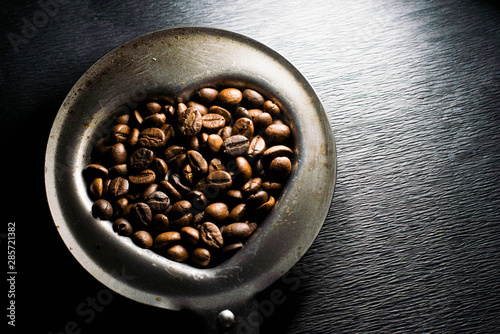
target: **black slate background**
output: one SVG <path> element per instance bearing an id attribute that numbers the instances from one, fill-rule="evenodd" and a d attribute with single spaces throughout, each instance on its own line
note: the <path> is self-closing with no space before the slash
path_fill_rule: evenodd
<path id="1" fill-rule="evenodd" d="M 212 26 L 236 31 L 265 43 L 293 63 L 311 83 L 323 102 L 336 137 L 338 156 L 338 175 L 335 196 L 323 228 L 311 248 L 290 272 L 258 296 L 259 303 L 266 304 L 274 290 L 282 291 L 285 301 L 263 310 L 262 333 L 500 333 L 500 9 L 494 2 L 458 0 L 438 1 L 311 0 L 307 1 L 75 1 L 22 1 L 2 2 L 0 21 L 0 143 L 2 199 L 2 223 L 16 221 L 16 329 L 35 328 L 37 333 L 105 333 L 111 325 L 116 333 L 149 332 L 155 331 L 193 333 L 198 332 L 189 313 L 167 311 L 141 305 L 115 294 L 91 315 L 77 311 L 88 310 L 93 298 L 108 296 L 107 290 L 84 270 L 70 255 L 55 229 L 46 202 L 43 175 L 45 147 L 53 119 L 67 92 L 88 67 L 110 50 L 128 40 L 151 31 L 182 25 Z M 15 48 L 9 39 L 14 34 L 25 39 Z M 22 30 L 27 21 L 39 24 L 35 31 Z M 6 227 L 0 233 L 2 248 L 6 251 Z M 174 324 L 184 324 L 184 330 L 174 330 Z M 48 3 L 50 15 L 40 13 Z"/>

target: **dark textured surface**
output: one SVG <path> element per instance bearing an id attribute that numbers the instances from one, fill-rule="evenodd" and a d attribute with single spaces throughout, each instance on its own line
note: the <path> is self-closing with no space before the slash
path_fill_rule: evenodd
<path id="1" fill-rule="evenodd" d="M 222 1 L 216 2 L 114 1 L 102 2 L 83 0 L 70 3 L 62 0 L 45 22 L 38 16 L 39 29 L 23 37 L 22 26 L 42 9 L 36 2 L 20 1 L 3 5 L 1 12 L 0 54 L 1 112 L 2 166 L 4 191 L 13 195 L 4 205 L 4 221 L 17 221 L 18 276 L 17 289 L 17 329 L 36 322 L 40 333 L 60 333 L 73 321 L 82 333 L 104 333 L 103 328 L 112 323 L 122 333 L 143 325 L 145 333 L 159 327 L 167 331 L 169 323 L 192 322 L 189 313 L 172 312 L 141 305 L 108 292 L 75 262 L 56 233 L 46 204 L 43 183 L 44 150 L 51 123 L 63 98 L 83 72 L 109 50 L 146 32 L 181 25 L 205 25 L 229 29 L 250 36 L 278 51 L 302 72 L 315 88 L 328 113 L 337 140 L 338 174 L 336 193 L 324 227 L 308 252 L 291 271 L 258 296 L 264 321 L 262 333 L 403 333 L 500 333 L 500 10 L 493 2 L 479 1 L 294 1 L 285 3 L 274 1 Z M 26 39 L 15 50 L 8 38 L 10 32 Z M 36 141 L 29 147 L 21 134 L 32 136 Z M 92 297 L 105 301 L 92 309 Z M 29 203 L 27 210 L 20 210 L 19 202 Z M 30 152 L 30 158 L 21 156 L 19 152 Z M 19 172 L 9 171 L 12 166 L 20 167 Z M 22 186 L 12 186 L 17 177 Z M 280 299 L 273 298 L 275 292 L 281 292 Z"/>

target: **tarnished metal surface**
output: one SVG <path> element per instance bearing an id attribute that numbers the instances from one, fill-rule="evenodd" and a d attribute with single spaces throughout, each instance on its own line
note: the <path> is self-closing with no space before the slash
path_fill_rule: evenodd
<path id="1" fill-rule="evenodd" d="M 333 196 L 336 167 L 335 143 L 329 122 L 319 98 L 304 77 L 287 61 L 274 51 L 259 43 L 243 36 L 222 30 L 195 27 L 158 31 L 125 43 L 102 58 L 85 73 L 68 94 L 59 111 L 52 127 L 46 153 L 45 172 L 47 195 L 54 221 L 62 238 L 75 258 L 96 278 L 114 291 L 139 302 L 167 309 L 178 310 L 186 308 L 200 312 L 211 310 L 216 315 L 223 310 L 245 302 L 284 274 L 302 257 L 320 231 Z M 277 97 L 293 127 L 296 148 L 293 169 L 288 185 L 270 215 L 241 251 L 227 261 L 213 269 L 199 269 L 171 261 L 148 250 L 140 249 L 127 238 L 120 237 L 112 231 L 111 223 L 94 219 L 90 212 L 91 204 L 81 174 L 88 162 L 92 145 L 108 130 L 111 115 L 123 112 L 123 106 L 139 101 L 149 94 L 159 93 L 177 95 L 186 98 L 198 87 L 212 84 L 258 87 L 267 95 Z M 136 279 L 130 280 L 112 273 L 125 271 Z"/>

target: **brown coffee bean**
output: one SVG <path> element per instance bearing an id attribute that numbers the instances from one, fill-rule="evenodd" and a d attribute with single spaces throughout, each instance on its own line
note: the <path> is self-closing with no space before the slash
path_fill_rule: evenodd
<path id="1" fill-rule="evenodd" d="M 178 262 L 184 262 L 189 259 L 189 255 L 188 251 L 182 246 L 180 245 L 176 245 L 166 250 L 165 256 L 169 259 Z"/>
<path id="2" fill-rule="evenodd" d="M 246 205 L 245 203 L 241 203 L 237 205 L 230 211 L 228 218 L 232 221 L 236 222 L 241 221 L 246 212 Z"/>
<path id="3" fill-rule="evenodd" d="M 248 138 L 248 139 L 252 138 L 254 132 L 254 128 L 253 121 L 248 118 L 240 118 L 235 121 L 235 122 L 232 128 L 232 136 L 238 135 L 242 135 Z"/>
<path id="4" fill-rule="evenodd" d="M 253 137 L 249 144 L 249 147 L 247 153 L 248 158 L 251 160 L 261 156 L 265 152 L 266 148 L 266 143 L 264 139 L 260 136 L 258 135 L 254 137 Z"/>
<path id="5" fill-rule="evenodd" d="M 230 174 L 225 171 L 214 171 L 209 173 L 206 179 L 206 185 L 207 191 L 211 194 L 220 193 L 225 191 L 229 189 L 232 185 L 232 178 Z"/>
<path id="6" fill-rule="evenodd" d="M 193 218 L 193 214 L 191 213 L 192 205 L 189 201 L 185 200 L 181 200 L 173 204 L 173 205 L 169 213 L 169 217 L 171 217 L 170 224 L 171 228 L 178 230 L 185 226 L 189 225 Z"/>
<path id="7" fill-rule="evenodd" d="M 258 207 L 264 203 L 268 201 L 269 198 L 268 193 L 262 190 L 258 190 L 255 194 L 250 195 L 247 199 L 247 203 L 250 207 L 254 208 Z"/>
<path id="8" fill-rule="evenodd" d="M 249 109 L 248 112 L 250 115 L 251 120 L 254 121 L 264 112 L 260 109 Z"/>
<path id="9" fill-rule="evenodd" d="M 95 179 L 96 178 L 105 178 L 107 177 L 109 172 L 107 168 L 99 164 L 89 164 L 85 169 L 83 173 L 86 178 L 91 181 Z"/>
<path id="10" fill-rule="evenodd" d="M 145 129 L 140 132 L 138 143 L 141 147 L 152 149 L 157 149 L 161 148 L 166 145 L 166 140 L 165 133 L 159 128 L 154 127 L 150 127 Z"/>
<path id="11" fill-rule="evenodd" d="M 274 143 L 279 144 L 284 142 L 289 138 L 291 133 L 290 129 L 287 125 L 283 124 L 270 124 L 265 130 L 265 135 L 266 139 Z"/>
<path id="12" fill-rule="evenodd" d="M 255 211 L 256 215 L 261 216 L 267 215 L 268 212 L 273 208 L 275 204 L 275 200 L 273 196 L 270 196 L 268 200 L 269 201 L 267 201 L 259 206 Z"/>
<path id="13" fill-rule="evenodd" d="M 216 105 L 211 107 L 210 106 L 209 113 L 213 113 L 218 114 L 224 117 L 225 123 L 226 124 L 230 124 L 232 120 L 232 117 L 231 112 L 230 112 L 226 109 Z"/>
<path id="14" fill-rule="evenodd" d="M 221 222 L 228 218 L 229 216 L 228 206 L 224 203 L 220 202 L 216 202 L 209 205 L 205 208 L 205 218 L 208 220 L 217 222 Z"/>
<path id="15" fill-rule="evenodd" d="M 144 119 L 143 122 L 142 126 L 146 128 L 161 128 L 166 122 L 167 118 L 165 114 L 163 113 L 156 113 L 154 114 L 149 116 Z"/>
<path id="16" fill-rule="evenodd" d="M 249 112 L 246 108 L 242 107 L 238 107 L 237 109 L 236 107 L 234 118 L 236 119 L 243 118 L 247 118 L 251 119 L 251 116 Z"/>
<path id="17" fill-rule="evenodd" d="M 154 240 L 153 245 L 154 249 L 158 251 L 165 250 L 176 244 L 180 243 L 181 239 L 181 235 L 179 232 L 173 231 L 169 231 L 157 235 Z"/>
<path id="18" fill-rule="evenodd" d="M 225 106 L 233 106 L 241 102 L 242 98 L 242 94 L 241 91 L 235 88 L 226 88 L 219 92 L 218 97 L 218 101 L 220 105 Z"/>
<path id="19" fill-rule="evenodd" d="M 113 230 L 117 233 L 122 236 L 132 236 L 134 232 L 133 233 L 133 228 L 129 221 L 124 218 L 118 218 L 113 224 Z"/>
<path id="20" fill-rule="evenodd" d="M 126 143 L 129 147 L 133 147 L 137 144 L 139 140 L 140 130 L 136 128 L 135 128 L 131 130 L 131 132 L 128 137 Z"/>
<path id="21" fill-rule="evenodd" d="M 243 243 L 241 242 L 236 242 L 225 246 L 222 248 L 222 252 L 226 257 L 234 254 L 243 247 Z"/>
<path id="22" fill-rule="evenodd" d="M 178 128 L 181 133 L 186 136 L 191 136 L 195 135 L 199 133 L 202 127 L 202 117 L 200 113 L 197 109 L 193 108 L 188 108 L 178 116 Z"/>
<path id="23" fill-rule="evenodd" d="M 254 125 L 255 129 L 264 129 L 270 125 L 271 125 L 273 120 L 271 115 L 269 113 L 265 112 L 263 112 L 263 113 L 257 116 L 254 121 Z"/>
<path id="24" fill-rule="evenodd" d="M 276 104 L 270 100 L 267 100 L 263 105 L 263 110 L 268 113 L 275 117 L 281 116 L 280 115 L 280 109 L 277 104 Z"/>
<path id="25" fill-rule="evenodd" d="M 129 176 L 129 180 L 132 184 L 140 186 L 148 185 L 154 182 L 156 178 L 154 171 L 150 169 L 146 169 L 144 170 L 139 172 L 139 173 L 132 175 Z"/>
<path id="26" fill-rule="evenodd" d="M 292 166 L 291 163 L 290 159 L 287 157 L 275 157 L 270 164 L 269 169 L 270 178 L 274 180 L 278 180 L 282 181 L 287 179 L 290 174 Z"/>
<path id="27" fill-rule="evenodd" d="M 208 132 L 216 132 L 224 127 L 226 123 L 225 118 L 221 115 L 214 113 L 209 113 L 203 116 L 202 117 L 202 124 L 204 129 Z"/>
<path id="28" fill-rule="evenodd" d="M 127 164 L 120 164 L 118 165 L 117 165 L 110 167 L 109 172 L 109 176 L 110 178 L 121 177 L 127 177 L 128 173 L 128 169 Z"/>
<path id="29" fill-rule="evenodd" d="M 168 218 L 165 214 L 159 213 L 152 217 L 151 226 L 152 228 L 159 233 L 165 232 L 169 231 L 169 220 Z"/>
<path id="30" fill-rule="evenodd" d="M 153 243 L 153 239 L 150 233 L 146 231 L 142 230 L 134 233 L 132 238 L 135 244 L 142 248 L 148 249 L 152 247 Z"/>
<path id="31" fill-rule="evenodd" d="M 219 130 L 219 134 L 224 141 L 232 135 L 232 127 L 230 126 L 225 126 L 220 132 Z"/>
<path id="32" fill-rule="evenodd" d="M 281 183 L 265 181 L 262 185 L 262 189 L 272 196 L 276 196 L 280 193 L 283 188 L 283 186 Z"/>
<path id="33" fill-rule="evenodd" d="M 194 183 L 195 177 L 193 173 L 193 171 L 190 165 L 188 164 L 186 164 L 182 170 L 182 174 L 184 177 L 184 181 L 185 179 L 187 181 L 187 185 L 188 187 Z"/>
<path id="34" fill-rule="evenodd" d="M 239 241 L 243 240 L 247 238 L 251 235 L 252 231 L 247 223 L 237 222 L 228 225 L 223 229 L 222 234 L 223 237 L 225 242 L 235 241 Z"/>
<path id="35" fill-rule="evenodd" d="M 126 163 L 127 159 L 127 151 L 123 143 L 117 143 L 113 145 L 112 145 L 110 149 L 107 152 L 107 159 L 110 166 Z"/>
<path id="36" fill-rule="evenodd" d="M 225 200 L 229 205 L 233 206 L 238 204 L 242 202 L 243 200 L 243 196 L 241 191 L 240 190 L 230 189 L 225 195 Z"/>
<path id="37" fill-rule="evenodd" d="M 214 224 L 210 222 L 204 222 L 200 228 L 200 237 L 203 243 L 210 247 L 218 249 L 223 246 L 224 242 L 222 235 L 218 227 Z"/>
<path id="38" fill-rule="evenodd" d="M 162 110 L 162 106 L 157 102 L 151 101 L 153 102 L 150 102 L 146 103 L 145 108 L 144 108 L 146 113 L 149 115 L 150 115 L 161 112 Z"/>
<path id="39" fill-rule="evenodd" d="M 210 134 L 207 141 L 207 147 L 210 153 L 215 155 L 216 154 L 220 151 L 223 145 L 223 139 L 217 134 Z"/>
<path id="40" fill-rule="evenodd" d="M 202 267 L 207 267 L 210 262 L 211 258 L 211 254 L 210 253 L 207 249 L 203 248 L 197 248 L 192 252 L 191 259 L 192 261 L 198 265 Z"/>
<path id="41" fill-rule="evenodd" d="M 155 172 L 156 178 L 156 182 L 158 182 L 164 180 L 168 172 L 168 167 L 166 163 L 163 159 L 159 158 L 155 158 L 150 166 L 151 169 Z"/>
<path id="42" fill-rule="evenodd" d="M 126 216 L 124 212 L 129 203 L 127 198 L 125 197 L 124 197 L 117 199 L 113 204 L 113 215 L 117 217 L 124 216 Z"/>
<path id="43" fill-rule="evenodd" d="M 121 115 L 117 117 L 116 122 L 118 124 L 122 124 L 127 125 L 129 121 L 130 117 L 130 115 L 128 114 L 123 114 L 125 115 Z"/>
<path id="44" fill-rule="evenodd" d="M 242 135 L 235 135 L 225 139 L 223 145 L 223 149 L 224 153 L 229 155 L 233 157 L 245 155 L 248 150 L 249 146 L 249 139 L 246 137 Z"/>
<path id="45" fill-rule="evenodd" d="M 116 143 L 121 143 L 126 142 L 127 139 L 130 133 L 130 128 L 126 125 L 122 124 L 118 124 L 113 127 L 112 132 L 112 134 L 111 132 L 112 137 Z"/>
<path id="46" fill-rule="evenodd" d="M 275 145 L 270 147 L 264 151 L 263 158 L 270 162 L 275 158 L 279 156 L 285 156 L 291 158 L 293 154 L 293 152 L 288 146 L 282 145 Z"/>
<path id="47" fill-rule="evenodd" d="M 130 208 L 130 212 L 129 215 L 130 217 L 133 221 L 134 222 L 140 226 L 144 227 L 148 226 L 151 222 L 152 218 L 152 213 L 150 207 L 145 203 L 141 202 L 133 204 Z"/>
<path id="48" fill-rule="evenodd" d="M 208 113 L 208 108 L 202 104 L 193 101 L 189 101 L 187 104 L 187 107 L 195 109 L 199 111 L 202 117 Z"/>
<path id="49" fill-rule="evenodd" d="M 192 204 L 195 209 L 199 210 L 203 210 L 208 204 L 208 200 L 204 193 L 200 191 L 195 190 L 189 192 L 186 197 Z"/>
<path id="50" fill-rule="evenodd" d="M 263 105 L 265 101 L 264 97 L 261 94 L 254 90 L 250 89 L 244 89 L 242 93 L 242 103 L 249 107 L 250 108 L 261 108 Z"/>
<path id="51" fill-rule="evenodd" d="M 145 148 L 140 148 L 136 150 L 130 155 L 128 163 L 131 169 L 136 171 L 145 169 L 149 167 L 153 160 L 155 155 L 153 151 L 149 149 Z"/>
<path id="52" fill-rule="evenodd" d="M 99 199 L 103 194 L 103 179 L 101 178 L 95 178 L 91 183 L 89 187 L 89 190 L 92 196 L 92 198 L 97 199 Z"/>
<path id="53" fill-rule="evenodd" d="M 252 169 L 250 164 L 245 158 L 240 156 L 236 158 L 236 168 L 235 175 L 238 180 L 243 183 L 247 182 L 252 176 Z"/>
<path id="54" fill-rule="evenodd" d="M 217 100 L 218 95 L 219 93 L 216 89 L 212 88 L 201 88 L 196 94 L 199 101 L 206 106 L 208 106 L 214 104 Z"/>
<path id="55" fill-rule="evenodd" d="M 251 194 L 255 194 L 260 188 L 262 184 L 262 179 L 260 178 L 253 178 L 251 179 L 243 185 L 242 190 L 242 191 L 245 195 L 246 196 L 250 196 Z"/>
<path id="56" fill-rule="evenodd" d="M 196 173 L 200 175 L 206 174 L 208 171 L 208 164 L 204 157 L 197 151 L 191 150 L 187 152 L 187 158 L 188 162 L 192 169 L 194 173 Z"/>
<path id="57" fill-rule="evenodd" d="M 189 226 L 184 226 L 180 231 L 182 238 L 185 241 L 190 245 L 192 246 L 197 244 L 200 238 L 200 234 L 198 230 L 194 228 Z"/>
<path id="58" fill-rule="evenodd" d="M 108 219 L 112 217 L 113 215 L 113 209 L 111 203 L 104 199 L 99 199 L 94 202 L 94 203 L 92 207 L 92 215 L 96 218 L 104 219 Z"/>
<path id="59" fill-rule="evenodd" d="M 168 196 L 164 193 L 160 191 L 156 191 L 152 193 L 147 197 L 146 203 L 151 209 L 155 211 L 159 211 L 166 210 L 170 205 L 170 200 Z"/>
<path id="60" fill-rule="evenodd" d="M 176 202 L 181 200 L 182 199 L 182 195 L 181 194 L 172 184 L 165 180 L 164 180 L 159 183 L 159 187 L 168 195 L 172 202 Z"/>
<path id="61" fill-rule="evenodd" d="M 128 193 L 129 189 L 129 181 L 126 179 L 121 177 L 117 177 L 113 179 L 112 179 L 108 187 L 108 189 L 107 193 L 113 197 L 116 198 L 121 197 Z"/>
<path id="62" fill-rule="evenodd" d="M 141 125 L 143 121 L 143 118 L 138 110 L 133 110 L 130 115 L 130 120 L 136 125 Z"/>
<path id="63" fill-rule="evenodd" d="M 222 163 L 220 159 L 216 158 L 215 158 L 210 161 L 209 166 L 208 172 L 210 173 L 214 171 L 225 171 L 226 169 L 224 165 Z"/>
<path id="64" fill-rule="evenodd" d="M 170 177 L 170 182 L 182 195 L 186 195 L 191 189 L 189 186 L 184 183 L 180 175 L 178 174 L 172 174 Z"/>
<path id="65" fill-rule="evenodd" d="M 165 160 L 169 166 L 171 163 L 172 165 L 179 164 L 184 164 L 186 157 L 184 154 L 186 153 L 186 148 L 182 146 L 176 145 L 171 145 L 164 151 Z"/>

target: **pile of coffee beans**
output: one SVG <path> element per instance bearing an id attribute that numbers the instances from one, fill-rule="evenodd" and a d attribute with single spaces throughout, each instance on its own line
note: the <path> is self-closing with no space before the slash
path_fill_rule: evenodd
<path id="1" fill-rule="evenodd" d="M 148 97 L 134 108 L 116 118 L 108 135 L 98 140 L 93 149 L 90 163 L 83 171 L 93 203 L 92 213 L 95 218 L 113 221 L 113 228 L 119 235 L 131 237 L 138 246 L 152 250 L 174 261 L 186 262 L 198 267 L 213 267 L 226 259 L 240 249 L 273 207 L 292 170 L 293 148 L 292 133 L 278 105 L 255 90 L 231 88 L 218 89 L 205 87 L 197 90 L 189 101 L 163 96 Z"/>

